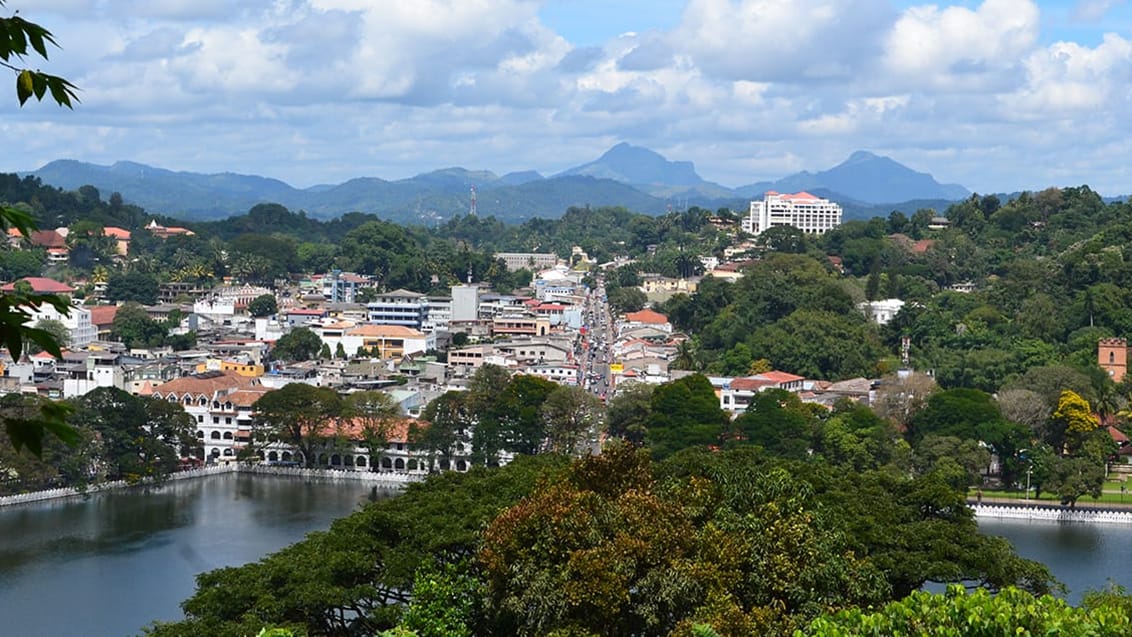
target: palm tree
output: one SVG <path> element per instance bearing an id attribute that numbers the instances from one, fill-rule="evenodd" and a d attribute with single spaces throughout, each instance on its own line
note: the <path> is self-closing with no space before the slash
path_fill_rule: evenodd
<path id="1" fill-rule="evenodd" d="M 670 367 L 677 369 L 695 371 L 699 371 L 702 366 L 701 361 L 699 360 L 697 348 L 692 343 L 690 339 L 685 339 L 677 345 L 676 355 L 672 361 Z"/>

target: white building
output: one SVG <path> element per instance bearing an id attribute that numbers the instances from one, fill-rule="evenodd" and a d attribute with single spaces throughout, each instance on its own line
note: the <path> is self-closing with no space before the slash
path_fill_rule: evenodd
<path id="1" fill-rule="evenodd" d="M 839 205 L 806 192 L 801 192 L 794 194 L 782 194 L 772 191 L 765 193 L 764 199 L 750 202 L 749 216 L 741 221 L 742 230 L 750 234 L 757 235 L 772 227 L 783 226 L 794 226 L 807 234 L 822 234 L 840 224 L 842 217 L 842 210 Z"/>
<path id="2" fill-rule="evenodd" d="M 197 424 L 197 437 L 204 449 L 205 457 L 212 460 L 235 459 L 239 451 L 251 442 L 253 413 L 251 407 L 268 389 L 262 386 L 258 378 L 242 376 L 234 372 L 212 371 L 176 379 L 162 384 L 143 394 L 148 394 L 154 398 L 179 403 Z"/>
<path id="3" fill-rule="evenodd" d="M 372 277 L 345 272 L 335 271 L 317 277 L 324 297 L 331 303 L 354 303 L 360 290 L 374 285 Z"/>
<path id="4" fill-rule="evenodd" d="M 503 260 L 508 270 L 513 272 L 524 268 L 531 271 L 536 271 L 540 269 L 554 267 L 558 261 L 557 255 L 553 253 L 511 253 L 501 252 L 494 255 L 495 258 Z"/>
<path id="5" fill-rule="evenodd" d="M 418 330 L 422 329 L 427 319 L 429 306 L 428 299 L 425 295 L 402 289 L 378 295 L 373 302 L 367 303 L 366 308 L 368 322 L 387 325 L 398 325 L 412 328 Z"/>
<path id="6" fill-rule="evenodd" d="M 479 317 L 480 289 L 477 285 L 459 285 L 451 287 L 451 303 L 450 320 L 458 322 L 476 321 Z"/>
<path id="7" fill-rule="evenodd" d="M 858 304 L 858 308 L 864 313 L 866 317 L 879 325 L 886 325 L 896 316 L 905 304 L 905 302 L 899 299 L 886 299 L 869 302 L 867 301 Z"/>

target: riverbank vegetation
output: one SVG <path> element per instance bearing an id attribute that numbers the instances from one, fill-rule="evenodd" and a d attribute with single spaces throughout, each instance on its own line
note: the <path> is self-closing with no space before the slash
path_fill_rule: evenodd
<path id="1" fill-rule="evenodd" d="M 114 388 L 98 388 L 79 398 L 65 401 L 66 410 L 65 421 L 76 434 L 74 444 L 67 444 L 52 436 L 45 437 L 42 453 L 38 456 L 16 450 L 11 444 L 0 444 L 0 496 L 63 487 L 85 488 L 103 482 L 122 480 L 133 483 L 144 479 L 159 482 L 181 467 L 180 459 L 198 446 L 195 423 L 179 404 L 130 394 Z M 35 395 L 9 394 L 0 398 L 0 416 L 8 421 L 19 421 L 37 417 L 46 399 Z"/>
<path id="2" fill-rule="evenodd" d="M 884 468 L 862 470 L 822 460 L 785 460 L 748 446 L 720 452 L 687 449 L 658 462 L 638 447 L 616 443 L 603 454 L 569 462 L 559 456 L 522 457 L 505 467 L 439 475 L 409 487 L 401 497 L 373 504 L 259 563 L 202 574 L 196 594 L 184 603 L 187 620 L 152 627 L 150 636 L 253 634 L 264 626 L 290 628 L 301 634 L 370 634 L 402 624 L 422 634 L 641 635 L 691 634 L 693 624 L 710 624 L 723 634 L 787 635 L 827 612 L 899 600 L 927 582 L 955 582 L 998 589 L 1012 584 L 1042 595 L 1057 586 L 1044 566 L 1015 556 L 1005 540 L 980 536 L 962 491 L 952 487 L 944 469 L 911 479 Z M 437 599 L 465 599 L 459 606 L 437 605 Z"/>

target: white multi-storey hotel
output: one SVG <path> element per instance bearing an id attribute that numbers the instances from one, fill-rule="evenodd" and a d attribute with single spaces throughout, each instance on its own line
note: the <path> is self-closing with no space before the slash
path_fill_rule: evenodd
<path id="1" fill-rule="evenodd" d="M 794 194 L 781 194 L 770 190 L 764 196 L 764 200 L 751 201 L 749 216 L 742 221 L 742 230 L 750 234 L 758 235 L 770 227 L 783 226 L 793 226 L 808 234 L 822 234 L 841 223 L 842 210 L 839 205 L 806 192 L 801 192 Z"/>

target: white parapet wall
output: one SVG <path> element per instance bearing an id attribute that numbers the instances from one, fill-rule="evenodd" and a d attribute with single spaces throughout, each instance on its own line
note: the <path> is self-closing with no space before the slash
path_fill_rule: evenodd
<path id="1" fill-rule="evenodd" d="M 1054 522 L 1068 522 L 1106 524 L 1132 524 L 1132 511 L 1086 507 L 1073 508 L 1043 505 L 1026 506 L 1021 505 L 971 504 L 977 518 L 1030 520 Z"/>

